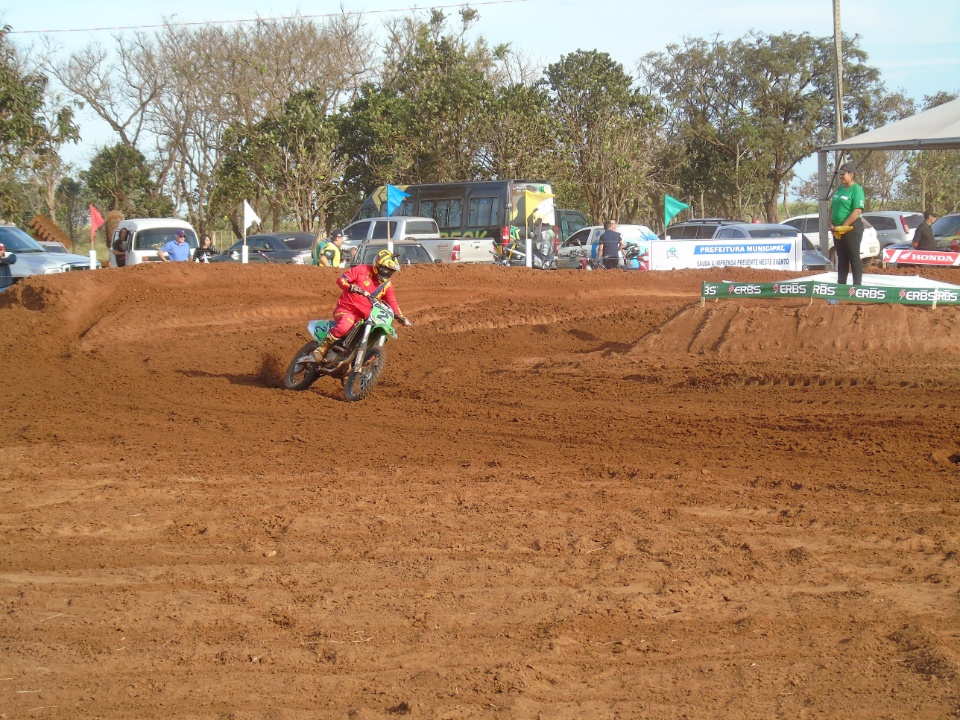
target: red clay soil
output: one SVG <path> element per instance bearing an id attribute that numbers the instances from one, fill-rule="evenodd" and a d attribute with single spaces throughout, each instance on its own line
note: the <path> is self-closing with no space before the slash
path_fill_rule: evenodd
<path id="1" fill-rule="evenodd" d="M 333 273 L 312 267 L 164 264 L 30 279 L 0 297 L 4 432 L 0 480 L 0 718 L 791 718 L 950 718 L 960 716 L 960 309 L 744 300 L 698 305 L 702 280 L 778 280 L 793 275 L 744 270 L 659 273 L 589 272 L 446 266 L 405 268 L 396 283 L 401 306 L 416 324 L 391 343 L 385 377 L 366 402 L 345 403 L 338 383 L 326 378 L 302 393 L 281 389 L 281 373 L 305 339 L 305 321 L 329 315 L 336 298 Z M 955 270 L 923 275 L 960 283 Z"/>

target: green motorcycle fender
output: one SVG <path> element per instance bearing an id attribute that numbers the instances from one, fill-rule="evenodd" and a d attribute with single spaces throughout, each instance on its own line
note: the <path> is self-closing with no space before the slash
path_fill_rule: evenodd
<path id="1" fill-rule="evenodd" d="M 393 320 L 393 314 L 375 305 L 374 305 L 369 318 L 373 326 L 372 333 L 375 333 L 379 330 L 389 337 L 394 339 L 398 336 L 392 326 Z"/>

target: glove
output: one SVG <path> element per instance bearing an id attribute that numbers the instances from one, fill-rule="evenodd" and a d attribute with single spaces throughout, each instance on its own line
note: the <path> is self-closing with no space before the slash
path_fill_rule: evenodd
<path id="1" fill-rule="evenodd" d="M 407 318 L 405 316 L 399 315 L 401 316 L 397 316 L 397 319 L 405 326 L 412 326 L 412 322 Z"/>
<path id="2" fill-rule="evenodd" d="M 359 286 L 355 284 L 351 284 L 349 287 L 349 291 L 352 293 L 362 295 L 367 295 L 366 291 Z"/>

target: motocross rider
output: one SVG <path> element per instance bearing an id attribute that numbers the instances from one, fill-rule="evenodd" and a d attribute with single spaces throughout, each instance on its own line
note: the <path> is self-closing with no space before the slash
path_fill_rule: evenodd
<path id="1" fill-rule="evenodd" d="M 371 294 L 391 307 L 397 320 L 407 326 L 412 324 L 401 312 L 397 303 L 390 278 L 399 268 L 398 260 L 385 248 L 378 253 L 372 265 L 357 265 L 338 277 L 337 284 L 343 291 L 336 305 L 333 317 L 335 324 L 323 341 L 314 352 L 314 357 L 318 363 L 322 361 L 330 347 L 344 336 L 356 323 L 365 319 L 370 315 L 372 305 L 366 294 Z"/>

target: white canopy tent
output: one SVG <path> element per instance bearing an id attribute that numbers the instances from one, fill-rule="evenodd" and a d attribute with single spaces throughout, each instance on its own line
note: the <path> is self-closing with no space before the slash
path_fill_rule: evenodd
<path id="1" fill-rule="evenodd" d="M 830 198 L 836 176 L 828 181 L 827 176 L 827 153 L 832 151 L 841 154 L 845 152 L 861 150 L 907 150 L 952 149 L 960 148 L 960 97 L 915 115 L 819 149 L 818 160 L 819 233 L 821 238 L 829 238 Z M 842 164 L 838 160 L 833 167 Z"/>

